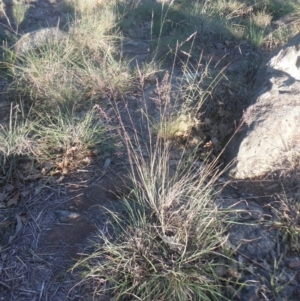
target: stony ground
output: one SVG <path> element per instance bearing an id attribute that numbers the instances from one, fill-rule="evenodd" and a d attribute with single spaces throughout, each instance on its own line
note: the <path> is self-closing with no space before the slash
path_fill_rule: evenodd
<path id="1" fill-rule="evenodd" d="M 107 225 L 107 216 L 101 205 L 115 211 L 121 209 L 117 196 L 126 192 L 128 168 L 129 164 L 125 153 L 122 149 L 119 153 L 107 156 L 105 160 L 100 161 L 91 157 L 91 164 L 84 169 L 69 174 L 53 183 L 46 181 L 46 176 L 38 179 L 30 178 L 20 188 L 21 200 L 17 206 L 10 210 L 16 221 L 16 229 L 10 242 L 0 249 L 0 300 L 11 301 L 29 301 L 94 300 L 90 291 L 79 283 L 79 279 L 69 271 L 75 259 L 80 258 L 80 254 L 92 252 L 88 241 L 97 235 L 97 228 L 104 229 Z M 279 213 L 285 212 L 289 216 L 293 211 L 297 214 L 293 202 L 289 203 L 284 200 L 299 201 L 299 191 L 291 185 L 283 193 L 280 181 L 274 179 L 241 182 L 230 181 L 225 176 L 219 179 L 220 186 L 226 184 L 218 201 L 221 207 L 233 209 L 233 214 L 237 215 L 240 223 L 231 228 L 229 241 L 236 255 L 237 262 L 229 270 L 220 268 L 217 272 L 221 277 L 225 275 L 233 280 L 244 281 L 249 285 L 240 291 L 236 300 L 300 300 L 300 260 L 299 253 L 300 247 L 296 239 L 292 246 L 285 241 L 282 233 L 286 233 L 289 229 L 282 229 L 278 219 Z M 20 28 L 20 34 L 45 26 L 53 26 L 64 22 L 64 15 L 56 8 L 60 0 L 40 0 L 30 2 L 31 8 L 24 24 Z M 142 90 L 138 90 L 116 103 L 125 118 L 128 107 L 142 133 L 143 129 L 141 117 L 135 113 L 146 96 L 151 114 L 157 114 L 157 104 L 151 100 L 155 95 L 157 87 L 155 82 L 148 82 Z M 124 55 L 135 58 L 140 63 L 148 59 L 149 37 L 149 21 L 127 31 L 124 46 Z M 216 62 L 226 54 L 229 61 L 234 58 L 235 63 L 229 68 L 238 69 L 245 63 L 250 51 L 247 45 L 240 45 L 239 50 L 221 43 L 216 43 L 210 47 Z M 1 124 L 8 123 L 9 103 L 3 99 L 0 103 L 0 120 Z M 118 124 L 118 120 L 111 108 L 106 107 L 107 122 L 113 126 Z M 0 183 L 4 191 L 14 188 L 9 184 Z M 2 31 L 8 21 L 2 14 Z M 6 14 L 10 15 L 8 4 Z M 28 167 L 24 161 L 24 170 Z"/>

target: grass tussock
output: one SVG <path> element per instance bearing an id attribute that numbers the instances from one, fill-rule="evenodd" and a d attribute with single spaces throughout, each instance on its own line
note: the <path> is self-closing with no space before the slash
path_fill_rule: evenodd
<path id="1" fill-rule="evenodd" d="M 105 10 L 96 13 L 92 15 L 84 15 L 79 19 L 74 20 L 73 24 L 70 28 L 69 33 L 64 35 L 64 37 L 50 41 L 40 47 L 20 55 L 15 58 L 15 64 L 11 66 L 11 72 L 14 78 L 14 83 L 11 87 L 15 92 L 18 91 L 23 96 L 30 95 L 31 99 L 39 99 L 39 106 L 49 109 L 56 105 L 63 105 L 69 102 L 71 106 L 85 99 L 87 100 L 95 98 L 100 99 L 108 94 L 113 94 L 123 92 L 130 86 L 131 79 L 126 62 L 122 62 L 117 58 L 116 49 L 116 44 L 119 38 L 117 32 L 113 32 L 114 23 L 113 12 Z"/>
<path id="2" fill-rule="evenodd" d="M 106 147 L 106 129 L 93 104 L 128 91 L 132 83 L 132 73 L 126 60 L 122 60 L 117 50 L 121 40 L 121 36 L 116 27 L 116 14 L 113 2 L 104 6 L 98 1 L 91 3 L 77 1 L 75 5 L 91 4 L 92 10 L 82 9 L 81 13 L 74 17 L 70 16 L 66 32 L 56 28 L 34 32 L 30 35 L 26 35 L 12 48 L 4 48 L 5 60 L 2 62 L 11 81 L 8 91 L 8 98 L 13 98 L 17 103 L 28 104 L 23 107 L 24 112 L 30 112 L 24 118 L 24 124 L 15 123 L 1 128 L 1 151 L 2 165 L 5 171 L 9 157 L 16 159 L 22 155 L 32 156 L 39 162 L 66 155 L 72 149 L 79 153 L 84 153 L 93 148 Z"/>
<path id="3" fill-rule="evenodd" d="M 281 241 L 283 242 L 287 249 L 297 252 L 300 252 L 300 230 L 299 215 L 300 211 L 299 200 L 299 190 L 291 197 L 287 195 L 284 190 L 281 196 L 279 193 L 276 197 L 276 201 L 270 205 L 272 212 L 275 217 L 273 224 L 274 228 L 278 228 Z"/>
<path id="4" fill-rule="evenodd" d="M 93 254 L 78 262 L 74 268 L 82 267 L 86 270 L 83 282 L 93 287 L 95 296 L 106 294 L 116 300 L 219 300 L 224 297 L 223 287 L 225 283 L 232 284 L 216 274 L 216 270 L 221 261 L 225 265 L 231 260 L 224 252 L 227 239 L 226 232 L 226 214 L 218 209 L 214 202 L 217 192 L 214 188 L 214 184 L 218 176 L 213 164 L 197 166 L 189 164 L 187 158 L 179 159 L 176 168 L 171 168 L 171 143 L 159 137 L 155 138 L 150 134 L 154 131 L 148 122 L 147 134 L 150 140 L 150 145 L 142 143 L 136 130 L 134 137 L 126 131 L 126 126 L 121 122 L 121 126 L 131 168 L 130 177 L 133 186 L 131 192 L 122 199 L 124 210 L 120 213 L 109 212 L 111 216 L 111 223 L 106 232 L 101 230 L 94 245 L 95 249 Z M 165 126 L 168 115 L 163 115 L 160 124 L 162 132 Z"/>
<path id="5" fill-rule="evenodd" d="M 20 0 L 22 1 L 13 3 L 12 9 L 12 13 L 14 18 L 14 22 L 16 27 L 16 32 L 18 32 L 19 27 L 26 18 L 27 11 L 29 10 L 30 6 L 25 0 Z"/>
<path id="6" fill-rule="evenodd" d="M 196 31 L 199 33 L 199 41 L 202 47 L 208 46 L 208 43 L 218 40 L 221 42 L 230 41 L 237 41 L 244 40 L 250 42 L 254 47 L 274 48 L 284 44 L 287 40 L 299 31 L 299 23 L 296 18 L 299 14 L 300 4 L 298 0 L 291 0 L 284 3 L 279 1 L 239 1 L 233 0 L 227 1 L 223 0 L 213 1 L 180 0 L 176 1 L 166 1 L 152 3 L 148 2 L 144 3 L 138 2 L 133 6 L 129 6 L 128 12 L 125 19 L 121 20 L 121 27 L 125 30 L 138 20 L 151 20 L 151 36 L 159 38 L 159 44 L 155 44 L 158 49 L 161 48 L 166 51 L 174 48 L 177 41 Z M 293 24 L 277 23 L 280 19 L 289 17 L 294 19 Z M 283 30 L 284 34 L 276 34 Z"/>
<path id="7" fill-rule="evenodd" d="M 14 107 L 11 106 L 8 126 L 0 125 L 0 160 L 1 172 L 9 177 L 10 177 L 14 170 L 16 166 L 16 158 L 26 156 L 30 156 L 34 155 L 37 145 L 32 136 L 33 121 L 31 122 L 25 118 L 22 111 L 18 105 Z"/>
<path id="8" fill-rule="evenodd" d="M 97 107 L 96 105 L 95 107 L 78 116 L 78 115 L 71 111 L 60 112 L 58 116 L 52 116 L 48 114 L 42 117 L 39 123 L 34 128 L 35 138 L 38 142 L 39 146 L 39 156 L 40 160 L 47 161 L 55 159 L 58 159 L 60 163 L 62 159 L 72 159 L 74 164 L 79 159 L 86 159 L 86 155 L 89 150 L 93 150 L 96 154 L 97 151 L 103 151 L 110 148 L 107 136 L 107 130 L 99 117 Z"/>
<path id="9" fill-rule="evenodd" d="M 95 293 L 112 295 L 117 300 L 220 300 L 225 279 L 221 279 L 216 275 L 215 270 L 221 258 L 228 260 L 222 252 L 222 246 L 226 241 L 224 218 L 213 203 L 214 193 L 212 189 L 212 180 L 205 181 L 208 175 L 208 170 L 189 172 L 183 175 L 176 173 L 172 177 L 168 168 L 168 148 L 153 153 L 148 163 L 135 153 L 131 153 L 137 169 L 133 176 L 134 188 L 129 196 L 123 200 L 126 212 L 119 216 L 113 215 L 114 220 L 113 225 L 116 236 L 112 239 L 108 233 L 100 232 L 96 246 L 96 251 L 89 257 L 77 264 L 89 266 L 89 270 L 85 277 L 86 281 L 97 281 L 100 285 L 95 288 Z"/>

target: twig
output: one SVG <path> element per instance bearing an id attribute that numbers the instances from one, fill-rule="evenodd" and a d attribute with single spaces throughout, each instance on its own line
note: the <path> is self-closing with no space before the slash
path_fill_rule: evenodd
<path id="1" fill-rule="evenodd" d="M 39 297 L 39 301 L 41 300 L 43 293 L 44 289 L 45 281 L 43 281 L 41 291 Z"/>
<path id="2" fill-rule="evenodd" d="M 7 288 L 7 289 L 11 290 L 11 287 L 3 282 L 1 281 L 0 280 L 0 285 L 1 285 Z"/>

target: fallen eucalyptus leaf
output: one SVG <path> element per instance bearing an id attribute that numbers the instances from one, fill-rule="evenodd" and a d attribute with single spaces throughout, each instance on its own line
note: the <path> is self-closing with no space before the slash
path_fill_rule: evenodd
<path id="1" fill-rule="evenodd" d="M 7 202 L 7 206 L 9 207 L 13 205 L 17 205 L 18 203 L 19 196 L 19 192 L 16 192 L 13 197 L 8 200 Z"/>
<path id="2" fill-rule="evenodd" d="M 23 226 L 21 218 L 18 214 L 15 215 L 17 222 L 16 229 L 14 235 L 11 235 L 9 238 L 9 243 L 15 238 L 22 228 Z"/>
<path id="3" fill-rule="evenodd" d="M 30 194 L 30 190 L 24 190 L 20 192 L 20 195 L 24 198 L 26 197 Z"/>
<path id="4" fill-rule="evenodd" d="M 62 175 L 56 180 L 56 183 L 61 183 L 65 177 Z"/>
<path id="5" fill-rule="evenodd" d="M 0 202 L 3 202 L 6 198 L 6 194 L 4 193 L 0 193 Z"/>

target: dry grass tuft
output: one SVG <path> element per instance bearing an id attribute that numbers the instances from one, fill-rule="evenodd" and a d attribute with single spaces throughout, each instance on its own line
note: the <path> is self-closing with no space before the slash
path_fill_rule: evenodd
<path id="1" fill-rule="evenodd" d="M 94 295 L 101 295 L 105 294 L 118 300 L 128 300 L 133 298 L 139 300 L 219 300 L 224 297 L 223 286 L 227 281 L 216 274 L 216 269 L 220 262 L 229 262 L 230 258 L 225 253 L 227 218 L 225 213 L 220 211 L 214 202 L 217 192 L 214 188 L 214 184 L 218 176 L 214 163 L 200 166 L 188 163 L 186 159 L 179 160 L 176 169 L 170 168 L 171 158 L 171 144 L 166 140 L 152 136 L 152 127 L 148 121 L 147 125 L 146 136 L 150 138 L 148 143 L 141 140 L 137 130 L 129 133 L 120 113 L 119 118 L 131 168 L 130 177 L 133 184 L 131 192 L 122 199 L 124 210 L 119 213 L 109 212 L 111 216 L 111 226 L 109 232 L 99 230 L 99 235 L 94 244 L 95 251 L 89 256 L 78 262 L 74 268 L 83 267 L 86 271 L 83 282 L 94 289 Z M 161 125 L 163 129 L 169 115 L 161 115 Z"/>
<path id="2" fill-rule="evenodd" d="M 24 115 L 21 115 L 22 111 L 18 105 L 14 106 L 16 107 L 11 106 L 9 123 L 8 126 L 4 126 L 0 125 L 0 164 L 2 173 L 8 177 L 6 178 L 10 178 L 15 169 L 16 165 L 16 158 L 24 156 L 30 156 L 34 154 L 36 150 L 37 144 L 32 137 L 32 133 L 33 123 L 26 119 Z"/>
<path id="3" fill-rule="evenodd" d="M 125 92 L 129 89 L 133 81 L 128 62 L 120 59 L 117 50 L 121 37 L 116 28 L 116 21 L 115 8 L 112 2 L 104 7 L 97 7 L 101 4 L 98 0 L 93 7 L 93 11 L 84 11 L 74 19 L 70 18 L 67 33 L 54 28 L 48 32 L 52 34 L 46 38 L 48 31 L 43 31 L 41 38 L 36 45 L 23 51 L 5 48 L 7 60 L 3 63 L 12 79 L 7 96 L 27 106 L 23 109 L 28 113 L 22 125 L 18 123 L 8 128 L 2 127 L 0 138 L 3 142 L 0 152 L 4 169 L 8 158 L 33 155 L 37 161 L 49 160 L 59 154 L 52 150 L 62 150 L 66 152 L 75 147 L 79 153 L 85 152 L 89 149 L 103 147 L 106 143 L 105 128 L 95 110 L 94 103 Z"/>

